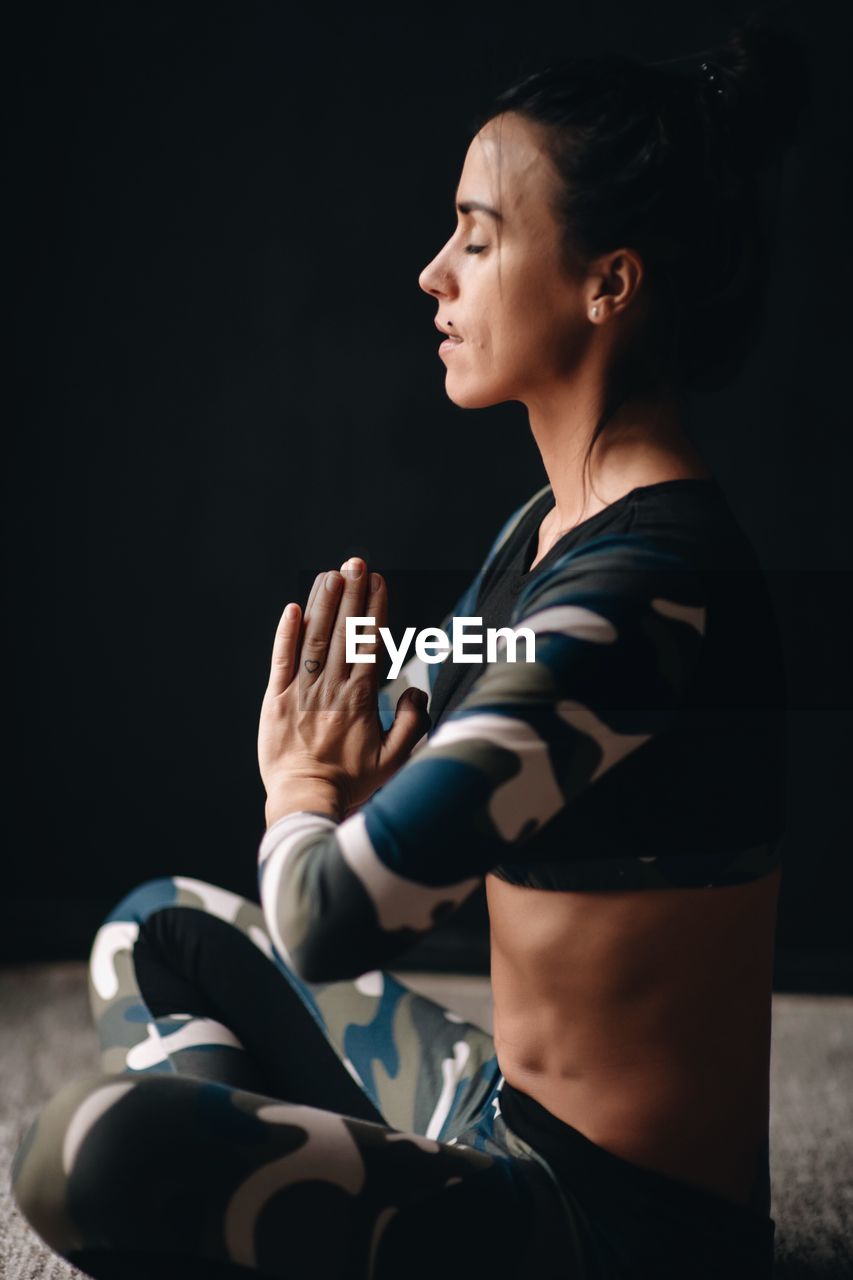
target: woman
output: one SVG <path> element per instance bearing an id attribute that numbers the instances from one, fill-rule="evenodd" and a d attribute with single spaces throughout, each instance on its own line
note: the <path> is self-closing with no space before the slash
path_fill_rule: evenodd
<path id="1" fill-rule="evenodd" d="M 471 616 L 508 631 L 486 663 L 413 659 L 378 691 L 374 664 L 346 661 L 346 618 L 387 619 L 387 584 L 359 560 L 318 576 L 304 611 L 290 603 L 279 625 L 258 736 L 268 826 L 259 851 L 260 906 L 209 883 L 173 875 L 138 886 L 109 914 L 92 946 L 90 992 L 107 1074 L 71 1082 L 43 1108 L 17 1153 L 12 1186 L 22 1211 L 49 1245 L 92 1276 L 467 1276 L 474 1268 L 497 1277 L 771 1276 L 774 1225 L 769 1201 L 768 1076 L 772 958 L 784 800 L 783 672 L 772 612 L 755 559 L 715 480 L 684 432 L 684 391 L 732 375 L 750 346 L 766 273 L 758 176 L 791 135 L 804 68 L 788 37 L 749 23 L 691 76 L 619 57 L 567 60 L 502 94 L 469 145 L 457 193 L 458 227 L 419 279 L 436 303 L 448 395 L 461 408 L 522 401 L 549 480 L 502 524 L 475 579 L 442 624 Z M 491 927 L 495 1037 L 410 990 L 385 968 L 485 880 Z M 536 641 L 533 661 L 515 650 L 513 631 Z"/>

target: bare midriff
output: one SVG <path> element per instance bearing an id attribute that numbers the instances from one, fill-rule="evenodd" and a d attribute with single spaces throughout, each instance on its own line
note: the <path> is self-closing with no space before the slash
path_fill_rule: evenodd
<path id="1" fill-rule="evenodd" d="M 756 1159 L 768 1133 L 771 1002 L 774 937 L 780 870 L 758 880 L 734 886 L 569 892 L 534 889 L 509 883 L 490 872 L 485 880 L 490 922 L 495 1049 L 504 1079 L 603 1148 L 623 1158 L 745 1205 L 757 1174 Z"/>

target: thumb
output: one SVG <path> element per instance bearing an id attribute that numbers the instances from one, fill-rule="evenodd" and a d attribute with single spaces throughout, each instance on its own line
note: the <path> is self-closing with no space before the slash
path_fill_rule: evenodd
<path id="1" fill-rule="evenodd" d="M 410 686 L 400 697 L 396 705 L 395 718 L 385 735 L 382 754 L 382 763 L 392 769 L 397 767 L 410 753 L 416 743 L 429 728 L 432 722 L 427 711 L 428 697 L 424 691 Z"/>

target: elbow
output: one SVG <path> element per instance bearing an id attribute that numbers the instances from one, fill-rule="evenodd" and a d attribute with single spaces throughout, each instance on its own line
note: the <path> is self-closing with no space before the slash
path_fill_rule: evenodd
<path id="1" fill-rule="evenodd" d="M 318 908 L 316 893 L 309 892 L 304 880 L 285 880 L 282 875 L 283 863 L 276 849 L 259 868 L 259 897 L 267 933 L 277 956 L 296 977 L 305 982 L 322 982 L 335 980 L 341 976 L 336 970 L 336 951 L 334 933 Z"/>
<path id="2" fill-rule="evenodd" d="M 354 965 L 346 963 L 341 955 L 333 953 L 327 948 L 313 948 L 299 949 L 294 960 L 293 969 L 297 976 L 306 983 L 326 983 L 351 980 L 358 978 L 372 966 L 362 963 Z"/>
<path id="3" fill-rule="evenodd" d="M 282 922 L 265 912 L 268 933 L 280 958 L 298 979 L 307 983 L 323 983 L 349 979 L 359 976 L 363 969 L 357 968 L 354 972 L 351 965 L 346 965 L 339 945 L 334 946 L 334 939 L 323 935 L 325 931 L 316 929 L 296 930 L 282 927 Z"/>
<path id="4" fill-rule="evenodd" d="M 376 967 L 379 962 L 373 947 L 364 945 L 367 940 L 364 933 L 350 922 L 343 920 L 333 921 L 327 920 L 322 922 L 315 921 L 314 926 L 292 950 L 295 971 L 302 980 L 309 983 L 324 983 L 355 980 L 364 973 Z"/>
<path id="5" fill-rule="evenodd" d="M 375 907 L 365 889 L 341 859 L 331 860 L 324 868 L 317 857 L 285 867 L 282 859 L 274 852 L 264 865 L 260 877 L 260 901 L 269 937 L 282 960 L 297 978 L 307 983 L 320 983 L 351 980 L 380 965 L 388 952 L 397 949 L 397 936 L 387 936 L 377 926 Z"/>
<path id="6" fill-rule="evenodd" d="M 347 980 L 359 976 L 359 973 L 353 973 L 343 970 L 326 951 L 313 952 L 300 954 L 298 960 L 294 966 L 294 971 L 299 978 L 308 983 L 323 983 Z"/>

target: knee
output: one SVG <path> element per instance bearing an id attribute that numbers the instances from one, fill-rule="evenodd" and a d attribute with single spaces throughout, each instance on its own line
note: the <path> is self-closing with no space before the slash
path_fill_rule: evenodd
<path id="1" fill-rule="evenodd" d="M 102 1196 L 101 1192 L 115 1177 L 115 1158 L 110 1155 L 128 1141 L 118 1104 L 140 1083 L 124 1076 L 99 1074 L 82 1077 L 68 1083 L 44 1105 L 30 1125 L 15 1154 L 11 1170 L 10 1189 L 19 1210 L 37 1235 L 54 1251 L 64 1256 L 93 1242 L 93 1224 Z"/>
<path id="2" fill-rule="evenodd" d="M 119 900 L 102 922 L 100 928 L 104 929 L 113 924 L 141 924 L 154 912 L 165 907 L 180 905 L 181 895 L 178 877 L 163 876 L 145 880 L 134 887 Z"/>
<path id="3" fill-rule="evenodd" d="M 236 893 L 209 882 L 184 876 L 166 876 L 143 881 L 123 897 L 104 920 L 95 935 L 89 957 L 90 994 L 98 996 L 98 1007 L 113 1000 L 119 990 L 123 961 L 118 959 L 118 952 L 132 952 L 142 928 L 153 914 L 167 907 L 193 908 L 241 929 L 272 960 L 273 954 L 260 905 Z"/>
<path id="4" fill-rule="evenodd" d="M 90 986 L 102 1001 L 109 1001 L 118 993 L 119 981 L 116 965 L 117 952 L 131 951 L 139 935 L 140 927 L 153 912 L 165 907 L 178 905 L 179 892 L 173 877 L 159 877 L 142 882 L 127 893 L 110 912 L 96 932 L 90 951 L 88 963 Z"/>

